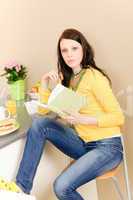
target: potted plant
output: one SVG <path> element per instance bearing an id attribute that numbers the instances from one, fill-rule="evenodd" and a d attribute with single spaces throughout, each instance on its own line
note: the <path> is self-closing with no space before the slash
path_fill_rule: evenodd
<path id="1" fill-rule="evenodd" d="M 4 69 L 5 73 L 1 75 L 5 75 L 7 79 L 7 83 L 9 84 L 10 94 L 12 99 L 17 100 L 21 100 L 25 98 L 25 80 L 27 76 L 26 66 L 25 68 L 24 66 L 19 64 L 15 61 L 11 61 L 7 63 L 4 67 Z"/>

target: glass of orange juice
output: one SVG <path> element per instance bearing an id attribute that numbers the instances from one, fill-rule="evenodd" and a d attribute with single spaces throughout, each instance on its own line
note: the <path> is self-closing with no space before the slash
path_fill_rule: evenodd
<path id="1" fill-rule="evenodd" d="M 44 92 L 44 89 L 40 87 L 39 90 L 39 101 L 42 103 L 46 104 L 48 101 L 49 96 L 50 94 L 49 90 L 47 91 L 45 90 Z M 43 115 L 44 114 L 48 113 L 49 110 L 40 106 L 38 106 L 38 113 Z"/>
<path id="2" fill-rule="evenodd" d="M 16 117 L 17 112 L 16 105 L 16 101 L 14 100 L 7 100 L 6 105 L 7 110 L 10 114 L 11 117 Z"/>

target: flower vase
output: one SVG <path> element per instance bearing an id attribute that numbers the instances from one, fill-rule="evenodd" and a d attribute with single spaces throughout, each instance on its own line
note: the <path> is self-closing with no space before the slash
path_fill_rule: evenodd
<path id="1" fill-rule="evenodd" d="M 14 83 L 10 84 L 9 85 L 11 98 L 14 100 L 21 100 L 25 99 L 25 80 L 20 80 L 16 81 Z"/>

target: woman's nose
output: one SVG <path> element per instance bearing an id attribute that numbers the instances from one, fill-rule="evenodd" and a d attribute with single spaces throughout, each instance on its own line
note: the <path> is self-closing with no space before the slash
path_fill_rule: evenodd
<path id="1" fill-rule="evenodd" d="M 70 57 L 72 56 L 72 54 L 71 50 L 69 50 L 67 56 Z"/>

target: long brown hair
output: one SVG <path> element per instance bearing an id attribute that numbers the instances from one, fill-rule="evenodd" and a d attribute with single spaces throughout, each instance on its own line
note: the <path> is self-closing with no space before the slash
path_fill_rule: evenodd
<path id="1" fill-rule="evenodd" d="M 64 30 L 59 39 L 57 47 L 57 52 L 58 60 L 57 64 L 58 68 L 58 72 L 61 72 L 63 74 L 63 78 L 62 83 L 63 85 L 68 87 L 69 85 L 70 80 L 72 73 L 73 73 L 71 68 L 66 64 L 62 56 L 60 48 L 60 43 L 62 39 L 71 39 L 76 41 L 80 43 L 83 49 L 83 58 L 81 64 L 82 68 L 93 68 L 97 70 L 103 74 L 109 81 L 110 82 L 111 82 L 110 78 L 108 76 L 103 70 L 96 66 L 96 64 L 94 58 L 94 52 L 91 46 L 88 42 L 87 40 L 82 33 L 75 29 L 68 29 Z"/>

